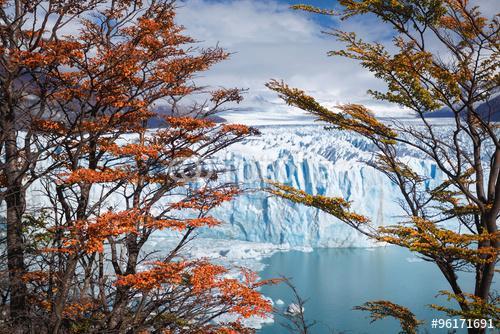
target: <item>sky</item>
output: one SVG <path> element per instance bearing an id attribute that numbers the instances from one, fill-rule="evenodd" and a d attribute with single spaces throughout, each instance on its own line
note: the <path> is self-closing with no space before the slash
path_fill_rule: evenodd
<path id="1" fill-rule="evenodd" d="M 371 16 L 356 17 L 342 22 L 336 17 L 321 15 L 292 10 L 289 6 L 298 2 L 331 9 L 338 6 L 336 0 L 177 0 L 177 22 L 185 27 L 185 34 L 195 38 L 199 47 L 212 47 L 218 45 L 231 53 L 230 58 L 216 65 L 196 78 L 196 84 L 203 86 L 247 89 L 244 100 L 234 111 L 223 115 L 228 121 L 252 125 L 263 124 L 278 124 L 311 122 L 311 117 L 299 110 L 285 105 L 275 94 L 264 86 L 272 79 L 283 80 L 291 86 L 302 89 L 329 108 L 342 103 L 362 103 L 380 116 L 410 116 L 409 112 L 396 105 L 375 100 L 365 92 L 369 89 L 385 91 L 385 84 L 354 60 L 326 55 L 329 51 L 342 49 L 343 45 L 323 32 L 336 28 L 346 31 L 354 31 L 364 40 L 390 45 L 393 36 L 390 27 Z M 471 5 L 479 5 L 483 13 L 491 18 L 499 9 L 498 0 L 470 0 Z M 70 35 L 81 26 L 77 23 L 65 25 L 65 33 Z"/>
<path id="2" fill-rule="evenodd" d="M 328 57 L 327 52 L 342 47 L 332 36 L 327 35 L 321 32 L 339 27 L 344 30 L 357 31 L 361 37 L 369 33 L 370 40 L 385 41 L 391 38 L 387 27 L 371 19 L 356 20 L 340 22 L 336 18 L 291 10 L 289 6 L 297 2 L 290 0 L 273 0 L 269 1 L 255 0 L 185 0 L 179 2 L 177 22 L 186 27 L 186 33 L 200 41 L 200 46 L 213 46 L 217 44 L 232 53 L 230 59 L 216 65 L 197 79 L 198 84 L 214 86 L 237 87 L 248 89 L 244 101 L 237 110 L 224 116 L 230 121 L 249 124 L 290 123 L 300 123 L 309 119 L 300 111 L 285 105 L 274 93 L 263 85 L 271 79 L 283 80 L 292 86 L 300 88 L 330 107 L 339 103 L 362 103 L 373 109 L 378 115 L 385 116 L 389 114 L 406 114 L 400 107 L 381 103 L 373 99 L 365 93 L 369 88 L 384 89 L 383 83 L 373 77 L 369 72 L 354 61 L 340 57 Z M 327 7 L 335 6 L 335 1 L 308 0 L 303 3 Z"/>

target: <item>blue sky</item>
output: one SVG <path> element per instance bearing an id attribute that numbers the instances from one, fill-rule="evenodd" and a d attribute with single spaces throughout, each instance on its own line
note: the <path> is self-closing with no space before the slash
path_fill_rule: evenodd
<path id="1" fill-rule="evenodd" d="M 300 1 L 290 0 L 276 0 L 277 3 L 282 4 L 288 7 L 292 5 L 299 4 L 305 4 L 315 6 L 315 7 L 332 9 L 337 5 L 337 1 L 333 0 L 332 1 L 324 0 L 304 0 Z M 308 16 L 315 21 L 322 25 L 326 27 L 331 26 L 332 19 L 328 17 L 321 15 L 308 14 L 304 13 L 304 15 Z M 228 4 L 232 2 L 239 1 L 237 0 L 207 0 L 206 3 L 211 3 Z M 273 1 L 256 0 L 256 1 L 272 3 Z M 181 2 L 189 2 L 189 0 L 181 0 Z"/>
<path id="2" fill-rule="evenodd" d="M 279 0 L 279 2 L 288 5 L 288 6 L 298 4 L 302 4 L 311 5 L 315 7 L 329 9 L 334 9 L 337 5 L 337 1 L 313 0 L 294 1 L 292 0 Z M 319 15 L 303 13 L 303 15 L 308 15 L 312 19 L 322 25 L 326 27 L 332 27 L 332 21 L 330 17 L 323 15 Z"/>

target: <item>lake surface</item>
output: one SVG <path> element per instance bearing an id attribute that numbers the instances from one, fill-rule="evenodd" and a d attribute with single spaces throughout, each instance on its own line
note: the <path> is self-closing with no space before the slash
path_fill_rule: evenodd
<path id="1" fill-rule="evenodd" d="M 267 266 L 259 275 L 263 278 L 277 277 L 281 275 L 292 278 L 294 284 L 303 298 L 309 299 L 305 307 L 305 313 L 308 320 L 315 320 L 319 322 L 312 330 L 313 334 L 331 334 L 333 328 L 334 332 L 382 334 L 398 333 L 400 331 L 399 322 L 392 319 L 385 319 L 371 324 L 367 312 L 353 311 L 353 307 L 371 300 L 388 300 L 407 307 L 416 314 L 417 318 L 426 322 L 421 328 L 423 333 L 447 333 L 446 330 L 431 329 L 430 323 L 433 318 L 448 318 L 443 314 L 425 306 L 432 303 L 450 306 L 445 297 L 436 297 L 439 290 L 449 290 L 447 283 L 435 265 L 418 259 L 413 253 L 398 247 L 382 247 L 367 249 L 318 249 L 308 253 L 294 251 L 275 254 L 264 261 Z M 281 298 L 285 303 L 285 307 L 292 302 L 292 292 L 283 284 L 265 287 L 261 291 L 275 301 Z M 259 334 L 289 334 L 279 323 L 282 319 L 276 318 L 274 324 L 264 326 Z M 466 290 L 470 291 L 473 286 L 473 275 L 467 273 L 460 276 L 460 282 Z M 500 283 L 497 276 L 494 288 L 499 291 Z M 458 330 L 457 333 L 465 333 L 465 330 Z"/>

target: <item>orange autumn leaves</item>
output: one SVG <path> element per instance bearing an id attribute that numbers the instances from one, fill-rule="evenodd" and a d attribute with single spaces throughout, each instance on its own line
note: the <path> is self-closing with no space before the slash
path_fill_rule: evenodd
<path id="1" fill-rule="evenodd" d="M 214 227 L 222 223 L 213 217 L 204 215 L 192 218 L 157 218 L 146 210 L 132 209 L 115 212 L 109 211 L 94 219 L 80 220 L 75 221 L 72 225 L 64 229 L 65 234 L 63 248 L 45 248 L 47 252 L 85 253 L 90 254 L 98 252 L 103 253 L 105 243 L 108 239 L 128 235 L 134 235 L 141 236 L 155 231 L 167 229 L 180 232 L 203 227 Z M 193 193 L 189 199 L 169 204 L 172 210 L 192 209 L 202 213 L 233 199 L 240 191 L 235 188 L 224 188 L 222 189 L 201 189 Z"/>
<path id="2" fill-rule="evenodd" d="M 100 155 L 107 155 L 110 159 L 115 158 L 121 161 L 113 167 L 73 167 L 67 171 L 59 173 L 59 183 L 64 184 L 91 184 L 117 182 L 134 183 L 141 179 L 151 182 L 165 182 L 170 180 L 168 175 L 145 173 L 139 169 L 142 162 L 161 165 L 168 171 L 172 172 L 181 161 L 188 158 L 195 158 L 199 156 L 198 151 L 208 145 L 235 139 L 253 134 L 255 130 L 241 124 L 228 124 L 218 125 L 214 122 L 207 120 L 188 117 L 166 117 L 169 128 L 155 130 L 154 136 L 147 135 L 143 141 L 139 143 L 136 138 L 120 143 L 111 136 L 102 136 L 92 148 L 91 145 L 74 143 L 80 146 L 80 152 L 89 152 L 93 149 L 98 151 Z M 40 121 L 37 124 L 39 131 L 49 132 L 58 135 L 67 131 L 60 122 Z M 57 154 L 53 153 L 55 158 L 62 161 L 68 158 L 64 151 Z M 107 125 L 95 126 L 96 132 L 104 129 Z M 145 134 L 146 129 L 140 131 Z"/>
<path id="3" fill-rule="evenodd" d="M 216 123 L 205 119 L 201 119 L 189 117 L 166 117 L 166 119 L 171 128 L 178 129 L 190 132 L 198 130 L 206 129 L 214 127 Z"/>
<path id="4" fill-rule="evenodd" d="M 57 136 L 64 136 L 79 135 L 91 133 L 104 133 L 112 129 L 119 130 L 125 133 L 130 133 L 143 130 L 141 124 L 156 114 L 143 108 L 144 101 L 129 101 L 128 106 L 129 110 L 125 112 L 118 112 L 107 115 L 82 115 L 80 119 L 70 124 L 66 122 L 48 119 L 34 119 L 32 123 L 33 129 L 40 133 Z M 57 98 L 60 92 L 55 94 Z"/>
<path id="5" fill-rule="evenodd" d="M 69 104 L 87 102 L 85 108 L 109 110 L 113 113 L 137 110 L 148 106 L 156 100 L 164 97 L 188 95 L 197 89 L 190 80 L 194 73 L 206 70 L 212 65 L 227 58 L 228 54 L 220 48 L 202 49 L 196 54 L 184 46 L 195 41 L 191 38 L 183 35 L 183 28 L 174 23 L 175 12 L 173 8 L 167 9 L 159 4 L 152 7 L 137 18 L 137 24 L 118 27 L 112 32 L 120 41 L 111 41 L 108 34 L 103 34 L 101 23 L 94 20 L 82 19 L 78 21 L 82 27 L 78 35 L 50 38 L 50 31 L 43 30 L 33 31 L 23 31 L 23 38 L 29 46 L 24 49 L 2 48 L 0 52 L 9 60 L 7 66 L 13 70 L 24 68 L 39 74 L 50 88 L 42 93 L 52 95 L 49 102 L 71 108 Z M 100 13 L 104 21 L 126 16 L 129 9 L 125 6 Z M 220 98 L 231 95 L 229 91 L 217 91 L 214 96 Z M 240 96 L 232 96 L 232 101 L 239 101 Z"/>
<path id="6" fill-rule="evenodd" d="M 117 181 L 124 178 L 128 175 L 125 171 L 122 171 L 116 168 L 114 169 L 108 168 L 100 170 L 100 171 L 92 169 L 84 168 L 79 168 L 71 172 L 61 174 L 62 177 L 67 177 L 64 179 L 64 183 L 69 184 L 80 183 L 78 182 L 95 184 L 96 183 L 104 183 Z"/>
<path id="7" fill-rule="evenodd" d="M 121 0 L 101 3 L 71 0 L 42 8 L 36 3 L 24 5 L 20 21 L 32 22 L 33 15 L 43 12 L 61 19 L 61 23 L 44 24 L 42 18 L 37 31 L 28 23 L 25 27 L 14 24 L 2 31 L 5 40 L 19 40 L 0 49 L 5 60 L 6 74 L 24 83 L 14 87 L 31 102 L 43 101 L 27 112 L 30 116 L 26 126 L 47 145 L 47 160 L 54 164 L 44 174 L 45 194 L 51 202 L 47 215 L 36 221 L 37 240 L 26 254 L 30 266 L 21 269 L 29 306 L 30 327 L 51 333 L 82 332 L 146 332 L 224 334 L 254 332 L 241 322 L 241 318 L 269 313 L 272 307 L 256 290 L 262 283 L 248 273 L 243 280 L 228 277 L 227 269 L 204 261 L 185 260 L 182 250 L 188 242 L 196 243 L 196 229 L 218 226 L 220 221 L 209 215 L 210 210 L 235 197 L 240 191 L 219 181 L 218 176 L 224 172 L 216 163 L 210 164 L 215 154 L 257 131 L 243 125 L 218 124 L 209 118 L 228 104 L 242 101 L 241 90 L 220 88 L 210 91 L 196 84 L 194 78 L 214 64 L 227 58 L 229 53 L 218 47 L 204 49 L 193 46 L 194 39 L 184 34 L 184 27 L 175 24 L 175 4 L 167 0 L 149 2 Z M 166 229 L 180 237 L 178 242 L 165 252 L 148 252 L 151 234 Z M 212 321 L 218 314 L 236 313 L 236 321 L 222 324 Z M 68 24 L 73 27 L 74 35 L 68 36 L 60 29 Z M 185 97 L 194 93 L 199 103 L 191 103 Z M 5 185 L 4 175 L 0 174 L 0 186 Z M 150 124 L 158 125 L 158 129 L 149 129 Z M 137 299 L 145 302 L 138 306 Z"/>
<path id="8" fill-rule="evenodd" d="M 0 54 L 7 55 L 11 66 L 23 66 L 32 69 L 54 67 L 60 65 L 72 66 L 78 61 L 84 58 L 84 54 L 82 51 L 82 44 L 72 40 L 44 41 L 43 38 L 38 44 L 38 48 L 35 50 L 27 50 L 5 49 L 7 48 L 0 49 Z"/>
<path id="9" fill-rule="evenodd" d="M 199 260 L 200 261 L 168 262 L 170 263 L 158 262 L 151 263 L 152 268 L 142 272 L 119 277 L 115 284 L 128 287 L 146 292 L 153 289 L 161 289 L 165 286 L 178 285 L 190 290 L 193 294 L 205 299 L 207 304 L 216 299 L 222 300 L 226 306 L 230 306 L 230 312 L 238 314 L 244 318 L 256 315 L 265 317 L 272 309 L 272 305 L 256 289 L 264 284 L 273 284 L 279 282 L 275 280 L 257 281 L 257 276 L 252 272 L 242 268 L 243 280 L 228 277 L 228 270 L 222 266 Z"/>

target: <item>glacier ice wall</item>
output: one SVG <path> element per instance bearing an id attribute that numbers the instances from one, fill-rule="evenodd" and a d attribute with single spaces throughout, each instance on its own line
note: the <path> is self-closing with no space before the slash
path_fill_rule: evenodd
<path id="1" fill-rule="evenodd" d="M 202 232 L 204 236 L 281 244 L 288 244 L 293 246 L 332 247 L 361 247 L 374 245 L 371 241 L 333 217 L 318 210 L 270 196 L 257 190 L 265 186 L 264 179 L 269 179 L 287 184 L 310 193 L 331 196 L 340 196 L 352 202 L 352 210 L 370 217 L 376 226 L 396 223 L 403 212 L 397 203 L 400 198 L 398 189 L 381 173 L 362 162 L 372 158 L 374 148 L 370 142 L 356 135 L 339 131 L 325 131 L 322 126 L 309 126 L 305 127 L 289 126 L 287 127 L 263 127 L 261 136 L 249 139 L 233 146 L 221 155 L 224 165 L 233 170 L 226 175 L 228 181 L 239 183 L 249 191 L 235 200 L 215 210 L 213 215 L 225 222 L 221 227 Z M 433 163 L 420 159 L 412 152 L 408 151 L 408 162 L 419 174 L 429 176 L 429 186 L 437 185 L 441 178 Z"/>
<path id="2" fill-rule="evenodd" d="M 397 222 L 402 210 L 396 202 L 400 199 L 398 189 L 381 173 L 363 163 L 371 159 L 374 151 L 373 145 L 364 138 L 347 132 L 337 131 L 327 131 L 321 126 L 310 126 L 261 127 L 262 136 L 253 137 L 231 146 L 225 151 L 218 154 L 217 160 L 229 170 L 225 175 L 223 180 L 240 184 L 247 191 L 236 199 L 213 211 L 213 215 L 225 223 L 216 228 L 202 230 L 201 236 L 210 238 L 233 239 L 256 242 L 266 242 L 294 246 L 331 247 L 358 247 L 373 246 L 372 242 L 335 218 L 316 209 L 307 207 L 274 197 L 260 190 L 266 186 L 265 180 L 269 179 L 287 184 L 313 194 L 320 194 L 328 196 L 340 196 L 352 202 L 352 210 L 367 216 L 377 225 L 387 225 Z M 442 177 L 432 162 L 420 159 L 414 152 L 408 150 L 407 159 L 417 173 L 429 176 L 429 188 L 441 182 Z M 47 199 L 40 184 L 36 184 L 29 191 L 27 200 L 32 208 L 48 206 Z M 110 204 L 119 207 L 120 201 L 111 197 Z M 93 189 L 98 197 L 99 189 Z M 165 231 L 159 234 L 170 234 Z"/>

